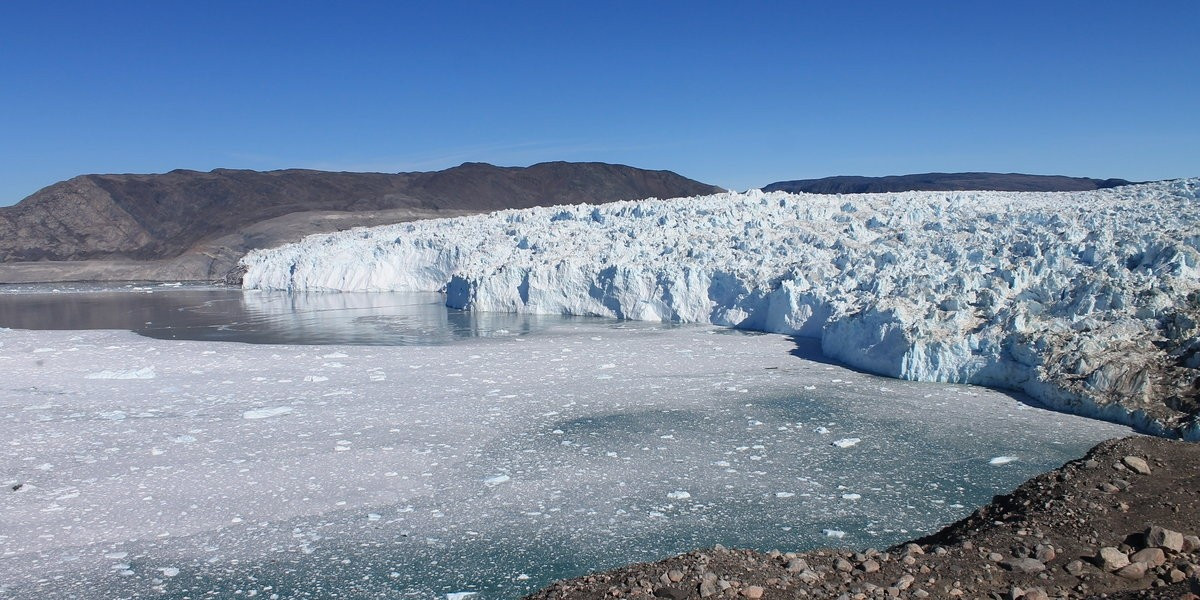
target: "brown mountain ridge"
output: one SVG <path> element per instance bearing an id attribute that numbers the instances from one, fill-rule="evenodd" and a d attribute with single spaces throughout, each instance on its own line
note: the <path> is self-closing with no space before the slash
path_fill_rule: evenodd
<path id="1" fill-rule="evenodd" d="M 499 167 L 483 163 L 468 163 L 442 171 L 387 174 L 301 170 L 259 171 L 219 169 L 209 172 L 178 170 L 163 174 L 83 175 L 47 187 L 11 207 L 0 208 L 0 263 L 0 282 L 90 279 L 210 279 L 225 274 L 247 250 L 295 241 L 308 234 L 352 227 L 554 204 L 587 203 L 711 194 L 722 190 L 667 171 L 652 171 L 616 164 L 551 162 L 524 167 Z"/>

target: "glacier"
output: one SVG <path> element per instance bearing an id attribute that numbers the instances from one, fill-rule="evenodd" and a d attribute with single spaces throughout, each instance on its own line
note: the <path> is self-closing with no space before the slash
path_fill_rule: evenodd
<path id="1" fill-rule="evenodd" d="M 1131 425 L 1151 433 L 1200 439 L 1200 420 L 1195 388 L 1200 360 L 1200 179 L 1184 179 L 1084 192 L 918 192 L 847 195 L 765 193 L 758 190 L 699 197 L 536 208 L 313 235 L 295 244 L 252 252 L 243 259 L 245 288 L 298 291 L 442 291 L 450 307 L 481 311 L 603 316 L 634 320 L 713 324 L 818 339 L 824 355 L 858 369 L 899 379 L 984 385 L 1023 392 L 1051 408 Z"/>

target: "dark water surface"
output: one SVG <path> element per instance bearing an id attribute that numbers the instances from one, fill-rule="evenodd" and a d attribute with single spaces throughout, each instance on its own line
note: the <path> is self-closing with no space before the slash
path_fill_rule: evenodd
<path id="1" fill-rule="evenodd" d="M 101 287 L 79 284 L 58 286 L 0 286 L 0 327 L 39 330 L 129 330 L 155 339 L 241 342 L 267 344 L 436 345 L 476 337 L 524 335 L 566 322 L 617 323 L 608 319 L 580 317 L 471 312 L 446 308 L 443 294 L 409 292 L 331 293 L 287 293 L 223 287 L 150 284 Z"/>

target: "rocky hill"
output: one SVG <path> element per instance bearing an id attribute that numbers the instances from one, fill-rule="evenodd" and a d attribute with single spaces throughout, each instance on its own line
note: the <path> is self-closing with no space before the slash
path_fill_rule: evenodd
<path id="1" fill-rule="evenodd" d="M 519 168 L 470 163 L 442 171 L 390 174 L 286 170 L 265 172 L 219 169 L 207 173 L 183 170 L 151 175 L 84 175 L 46 187 L 12 207 L 0 208 L 0 263 L 31 263 L 0 269 L 0 281 L 37 279 L 38 274 L 58 274 L 47 279 L 70 278 L 71 273 L 84 273 L 83 279 L 118 279 L 141 274 L 150 279 L 208 279 L 233 266 L 246 250 L 297 240 L 304 234 L 438 216 L 448 216 L 562 203 L 595 203 L 652 197 L 664 198 L 713 193 L 720 189 L 665 171 L 652 171 L 614 164 L 552 162 Z"/>
<path id="2" fill-rule="evenodd" d="M 1041 192 L 1064 191 L 1085 191 L 1122 186 L 1133 183 L 1122 179 L 1096 179 L 1076 177 L 1037 175 L 1010 173 L 966 172 L 962 173 L 931 173 L 878 177 L 840 176 L 813 179 L 776 182 L 763 187 L 764 191 L 782 191 L 792 193 L 844 194 L 855 193 L 874 193 L 916 191 L 1022 191 Z"/>
<path id="3" fill-rule="evenodd" d="M 1081 459 L 1030 480 L 1010 494 L 999 496 L 969 517 L 934 534 L 888 549 L 826 549 L 802 553 L 762 552 L 716 548 L 559 582 L 529 597 L 536 600 L 598 600 L 604 598 L 667 599 L 735 598 L 742 600 L 874 598 L 947 599 L 1154 598 L 1195 600 L 1200 592 L 1200 494 L 1200 444 L 1143 437 L 1103 442 Z"/>

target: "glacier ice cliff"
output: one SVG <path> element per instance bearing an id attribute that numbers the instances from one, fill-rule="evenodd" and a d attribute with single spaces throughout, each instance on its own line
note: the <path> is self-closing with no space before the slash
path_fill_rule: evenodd
<path id="1" fill-rule="evenodd" d="M 920 192 L 829 196 L 752 191 L 690 198 L 538 208 L 316 235 L 282 248 L 254 251 L 245 258 L 244 287 L 301 291 L 445 291 L 449 306 L 473 310 L 582 315 L 723 325 L 819 339 L 826 356 L 879 375 L 923 381 L 970 383 L 1021 391 L 1053 408 L 1130 424 L 1155 433 L 1200 439 L 1200 178 L 1091 191 L 1062 193 Z"/>

